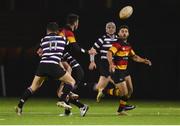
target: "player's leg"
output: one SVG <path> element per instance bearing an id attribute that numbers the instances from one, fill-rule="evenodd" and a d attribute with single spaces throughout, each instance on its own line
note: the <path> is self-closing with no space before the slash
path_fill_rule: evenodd
<path id="1" fill-rule="evenodd" d="M 72 76 L 75 80 L 76 81 L 75 85 L 76 89 L 75 87 L 75 92 L 77 87 L 78 89 L 78 86 L 80 86 L 84 78 L 84 71 L 81 66 L 77 66 L 77 67 L 72 68 L 71 76 L 72 74 Z"/>
<path id="2" fill-rule="evenodd" d="M 67 109 L 71 109 L 72 107 L 71 106 L 66 104 L 67 102 L 67 97 L 71 91 L 72 91 L 75 84 L 75 81 L 71 75 L 67 72 L 63 75 L 63 76 L 58 79 L 63 82 L 64 82 L 64 86 L 62 90 L 63 93 L 62 94 L 60 98 L 59 97 L 59 102 L 57 102 L 57 105 L 61 107 L 63 107 Z"/>
<path id="3" fill-rule="evenodd" d="M 119 97 L 119 104 L 118 111 L 117 111 L 120 115 L 122 111 L 124 113 L 125 110 L 130 110 L 136 108 L 133 106 L 129 106 L 127 103 L 128 99 L 127 95 L 128 97 L 128 90 L 127 85 L 125 79 L 125 71 L 121 70 L 115 70 L 114 74 L 112 76 L 112 80 L 113 78 L 116 87 L 113 91 L 112 94 Z M 117 91 L 118 90 L 120 91 Z"/>
<path id="4" fill-rule="evenodd" d="M 80 114 L 81 116 L 85 116 L 85 115 L 89 108 L 88 105 L 82 103 L 79 99 L 75 97 L 73 98 L 72 96 L 76 95 L 75 94 L 74 95 L 72 91 L 70 94 L 70 98 L 69 102 L 77 106 L 80 110 Z M 78 67 L 74 67 L 72 70 L 72 74 L 71 72 L 73 78 L 74 78 L 76 82 L 75 86 L 76 85 L 77 88 L 81 83 L 83 80 L 84 76 L 84 72 L 81 66 L 76 66 Z"/>
<path id="5" fill-rule="evenodd" d="M 57 95 L 59 99 L 63 93 L 62 91 L 64 86 L 64 83 L 62 81 L 58 89 L 57 90 Z M 63 114 L 59 114 L 59 116 L 67 116 L 72 115 L 72 114 L 69 108 L 65 108 L 65 112 Z M 66 102 L 67 105 L 69 105 L 69 102 Z M 67 95 L 67 97 L 68 97 L 68 96 Z M 68 101 L 68 98 L 67 99 Z"/>
<path id="6" fill-rule="evenodd" d="M 126 85 L 127 83 L 128 93 L 128 98 L 130 98 L 133 92 L 133 87 L 132 80 L 130 75 L 129 75 L 125 77 Z"/>
<path id="7" fill-rule="evenodd" d="M 127 114 L 125 113 L 124 113 L 124 109 L 127 103 L 127 99 L 128 100 L 126 96 L 127 96 L 128 92 L 127 88 L 126 83 L 125 81 L 121 82 L 120 82 L 116 84 L 116 86 L 120 93 L 119 94 L 120 99 L 119 102 L 119 106 L 117 112 L 117 113 L 121 115 L 122 114 Z"/>
<path id="8" fill-rule="evenodd" d="M 96 86 L 96 88 L 98 92 L 97 96 L 96 97 L 96 101 L 99 102 L 100 102 L 101 98 L 105 95 L 103 95 L 103 91 L 107 85 L 109 81 L 109 78 L 104 76 L 100 76 L 98 83 Z"/>
<path id="9" fill-rule="evenodd" d="M 64 83 L 62 82 L 60 82 L 60 85 L 58 89 L 57 90 L 57 96 L 60 97 L 61 97 L 62 93 L 62 90 L 64 86 Z"/>
<path id="10" fill-rule="evenodd" d="M 133 92 L 133 87 L 132 80 L 130 75 L 129 75 L 125 77 L 126 85 L 127 85 L 128 93 L 127 97 L 129 100 Z M 131 105 L 127 104 L 126 107 L 127 111 L 128 110 L 134 109 L 136 106 L 135 105 Z M 130 109 L 128 109 L 128 108 L 129 108 Z"/>
<path id="11" fill-rule="evenodd" d="M 121 82 L 115 86 L 119 89 L 120 94 L 119 92 L 119 100 L 120 98 L 119 104 L 118 113 L 120 114 L 121 111 L 125 111 L 134 109 L 136 107 L 134 105 L 130 105 L 127 103 L 129 99 L 128 94 L 128 90 L 127 86 L 126 81 L 122 81 L 124 82 Z"/>
<path id="12" fill-rule="evenodd" d="M 35 76 L 32 83 L 30 87 L 26 89 L 24 93 L 21 97 L 17 107 L 15 107 L 16 111 L 17 114 L 20 115 L 22 114 L 22 109 L 24 104 L 28 99 L 28 98 L 32 96 L 34 92 L 38 90 L 41 86 L 45 79 L 45 77 L 43 77 Z"/>
<path id="13" fill-rule="evenodd" d="M 96 84 L 96 88 L 98 92 L 96 99 L 98 103 L 99 101 L 100 103 L 100 99 L 104 96 L 102 91 L 105 89 L 108 84 L 108 83 L 110 80 L 110 79 L 109 64 L 107 60 L 105 59 L 101 59 L 100 63 L 100 67 L 99 72 L 100 70 L 100 76 L 97 86 Z"/>

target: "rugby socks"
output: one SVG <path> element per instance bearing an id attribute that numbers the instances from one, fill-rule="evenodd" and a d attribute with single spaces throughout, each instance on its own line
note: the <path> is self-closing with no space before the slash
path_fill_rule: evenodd
<path id="1" fill-rule="evenodd" d="M 127 104 L 128 98 L 127 100 L 126 96 L 122 96 L 121 98 L 120 96 L 120 100 L 119 105 L 123 107 Z"/>
<path id="2" fill-rule="evenodd" d="M 111 89 L 106 89 L 102 92 L 112 96 L 120 96 L 120 90 L 117 88 L 109 88 Z"/>
<path id="3" fill-rule="evenodd" d="M 22 108 L 24 104 L 27 100 L 28 98 L 32 96 L 33 92 L 31 88 L 27 88 L 24 93 L 20 99 L 18 106 L 20 108 Z"/>
<path id="4" fill-rule="evenodd" d="M 66 103 L 67 100 L 67 98 L 66 100 L 67 96 L 70 92 L 71 90 L 72 92 L 73 87 L 69 84 L 64 84 L 63 90 L 62 91 L 63 93 L 59 99 L 59 101 L 65 101 Z"/>
<path id="5" fill-rule="evenodd" d="M 75 105 L 80 108 L 85 106 L 83 105 L 85 104 L 82 104 L 78 99 L 69 99 L 69 102 Z"/>
<path id="6" fill-rule="evenodd" d="M 70 109 L 65 109 L 64 113 L 65 115 L 69 115 L 71 113 Z M 67 105 L 69 105 L 69 102 L 66 102 Z"/>
<path id="7" fill-rule="evenodd" d="M 121 112 L 123 109 L 127 104 L 128 99 L 127 98 L 126 96 L 124 96 L 120 97 L 120 98 L 118 110 L 118 112 Z"/>

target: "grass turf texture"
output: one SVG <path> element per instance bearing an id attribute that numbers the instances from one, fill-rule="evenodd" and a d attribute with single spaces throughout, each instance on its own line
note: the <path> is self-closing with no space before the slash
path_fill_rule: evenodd
<path id="1" fill-rule="evenodd" d="M 22 116 L 17 116 L 14 111 L 14 107 L 18 102 L 18 98 L 0 98 L 0 125 L 4 125 L 8 124 L 10 125 L 14 124 L 19 125 L 33 125 L 37 124 L 42 125 L 40 124 L 49 125 L 65 125 L 63 124 L 72 125 L 95 125 L 93 124 L 100 125 L 136 125 L 140 124 L 147 125 L 151 124 L 162 125 L 173 125 L 175 124 L 180 125 L 180 102 L 174 101 L 132 101 L 131 104 L 137 105 L 137 108 L 128 112 L 129 116 L 116 116 L 116 112 L 118 105 L 118 100 L 105 100 L 103 99 L 100 103 L 96 103 L 95 100 L 83 99 L 82 102 L 88 104 L 90 108 L 85 117 L 81 117 L 78 108 L 74 106 L 72 110 L 73 115 L 68 117 L 59 117 L 58 115 L 63 112 L 63 108 L 56 107 L 56 99 L 51 99 L 49 98 L 45 99 L 37 98 L 39 99 L 33 98 L 29 99 L 29 100 L 25 105 Z"/>

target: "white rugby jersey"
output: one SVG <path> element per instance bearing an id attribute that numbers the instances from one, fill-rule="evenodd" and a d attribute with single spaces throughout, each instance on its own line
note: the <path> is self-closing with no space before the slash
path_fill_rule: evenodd
<path id="1" fill-rule="evenodd" d="M 101 58 L 102 59 L 107 59 L 107 53 L 109 49 L 112 45 L 112 43 L 117 41 L 117 35 L 114 35 L 111 37 L 107 35 L 102 36 L 104 37 L 98 38 L 98 40 L 94 43 L 93 48 L 100 52 Z"/>
<path id="2" fill-rule="evenodd" d="M 65 51 L 65 46 L 68 44 L 65 37 L 57 35 L 58 34 L 52 33 L 47 35 L 43 38 L 42 37 L 41 43 L 40 45 L 43 51 L 42 57 L 41 58 L 40 63 L 48 63 L 59 64 L 59 62 L 60 62 L 63 55 L 64 49 Z"/>

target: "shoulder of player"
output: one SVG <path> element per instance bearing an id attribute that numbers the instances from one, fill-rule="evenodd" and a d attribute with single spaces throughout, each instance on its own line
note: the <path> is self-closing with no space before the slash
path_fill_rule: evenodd
<path id="1" fill-rule="evenodd" d="M 112 47 L 120 48 L 121 46 L 121 44 L 117 41 L 112 43 Z"/>
<path id="2" fill-rule="evenodd" d="M 59 32 L 65 34 L 66 37 L 70 36 L 74 36 L 74 35 L 73 31 L 69 28 L 67 27 L 63 27 L 65 28 L 62 28 L 58 31 L 61 31 Z"/>

